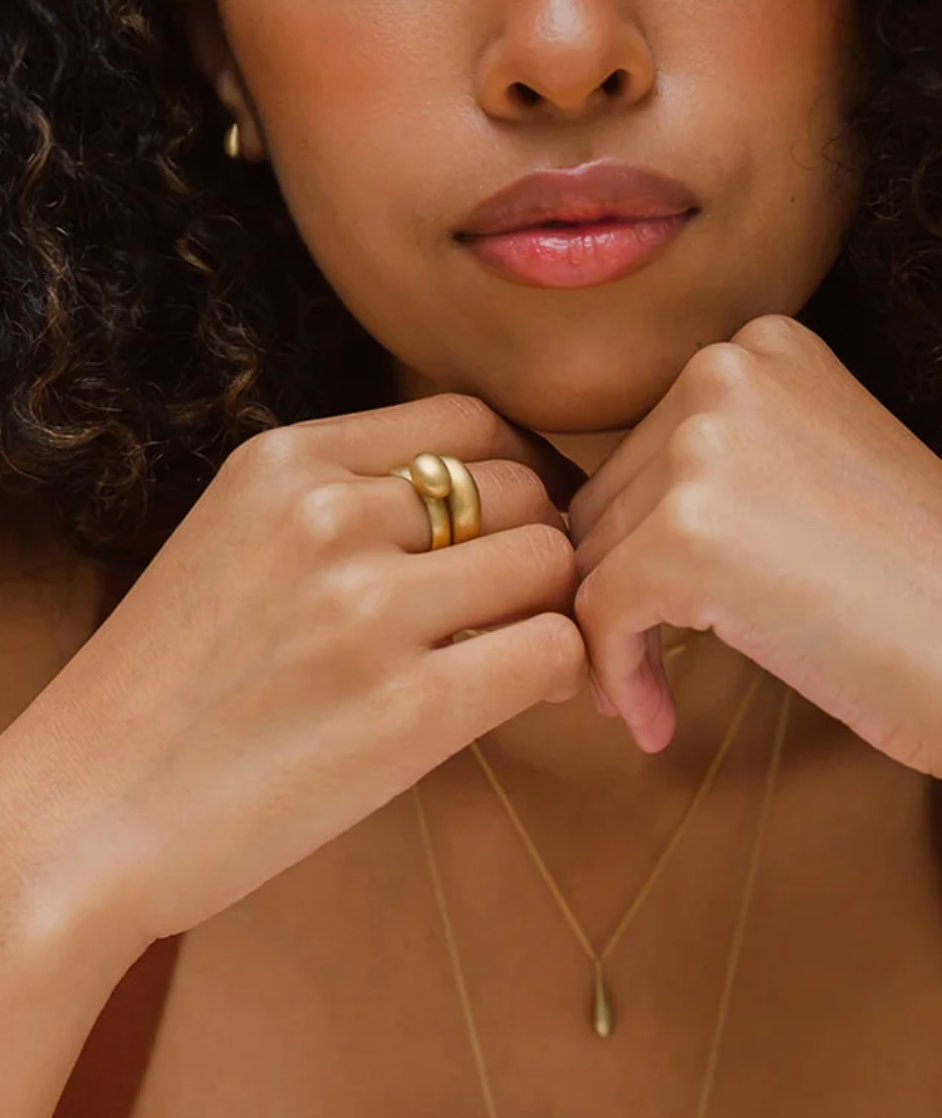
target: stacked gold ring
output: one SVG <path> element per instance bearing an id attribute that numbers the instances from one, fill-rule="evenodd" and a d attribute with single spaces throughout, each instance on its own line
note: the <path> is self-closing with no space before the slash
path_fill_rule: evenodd
<path id="1" fill-rule="evenodd" d="M 481 531 L 481 505 L 479 492 L 472 474 L 459 458 L 423 452 L 415 456 L 409 466 L 395 469 L 390 473 L 410 482 L 423 501 L 428 515 L 431 532 L 431 551 L 477 538 Z"/>

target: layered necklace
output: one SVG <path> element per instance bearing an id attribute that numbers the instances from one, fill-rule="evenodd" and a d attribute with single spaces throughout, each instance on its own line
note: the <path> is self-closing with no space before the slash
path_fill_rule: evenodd
<path id="1" fill-rule="evenodd" d="M 574 913 L 511 800 L 477 741 L 469 748 L 505 810 L 510 821 L 561 914 L 592 967 L 588 1022 L 598 1037 L 609 1038 L 616 1028 L 615 1004 L 605 975 L 605 964 L 641 910 L 714 783 L 761 681 L 761 671 L 757 669 L 705 774 L 669 838 L 605 944 L 597 951 Z M 693 1118 L 706 1118 L 733 990 L 760 859 L 763 838 L 783 749 L 792 692 L 786 687 L 777 723 L 758 819 L 733 936 L 726 963 L 722 991 L 715 1016 L 711 1042 Z M 419 783 L 412 787 L 418 822 L 483 1101 L 488 1118 L 499 1118 L 485 1057 L 428 822 Z M 665 662 L 688 647 L 685 641 L 665 652 Z"/>

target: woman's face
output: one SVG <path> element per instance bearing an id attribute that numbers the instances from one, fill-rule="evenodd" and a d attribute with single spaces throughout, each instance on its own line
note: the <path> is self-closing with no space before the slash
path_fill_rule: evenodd
<path id="1" fill-rule="evenodd" d="M 699 346 L 731 337 L 746 321 L 765 313 L 796 314 L 825 277 L 856 207 L 860 180 L 850 151 L 836 144 L 853 91 L 857 55 L 853 0 L 218 0 L 222 25 L 288 206 L 314 258 L 355 315 L 401 363 L 437 388 L 471 392 L 523 425 L 547 431 L 600 430 L 630 426 L 661 397 Z M 679 194 L 596 180 L 595 191 L 536 196 L 554 220 L 576 222 L 576 228 L 534 228 L 543 212 L 517 210 L 483 222 L 489 237 L 462 238 L 479 203 L 529 173 L 599 163 L 657 171 L 682 185 Z M 516 216 L 530 231 L 498 235 Z"/>

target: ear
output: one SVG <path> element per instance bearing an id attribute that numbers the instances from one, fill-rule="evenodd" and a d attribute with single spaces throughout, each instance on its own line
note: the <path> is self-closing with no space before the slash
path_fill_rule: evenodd
<path id="1" fill-rule="evenodd" d="M 226 38 L 215 0 L 184 0 L 175 5 L 190 46 L 191 53 L 199 69 L 214 88 L 220 101 L 239 126 L 241 157 L 248 162 L 263 162 L 267 157 L 264 139 L 249 96 Z"/>

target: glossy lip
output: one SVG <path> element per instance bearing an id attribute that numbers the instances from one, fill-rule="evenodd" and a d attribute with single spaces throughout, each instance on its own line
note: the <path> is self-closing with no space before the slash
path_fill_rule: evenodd
<path id="1" fill-rule="evenodd" d="M 525 286 L 562 289 L 586 288 L 614 282 L 638 270 L 659 256 L 687 223 L 690 217 L 690 213 L 635 221 L 576 225 L 564 229 L 532 228 L 492 236 L 476 237 L 466 243 L 466 248 L 486 267 L 504 279 Z"/>
<path id="2" fill-rule="evenodd" d="M 681 183 L 653 171 L 610 162 L 601 162 L 561 171 L 537 172 L 498 192 L 475 209 L 455 235 L 456 242 L 467 248 L 486 267 L 512 282 L 528 286 L 556 288 L 582 288 L 612 282 L 637 270 L 660 254 L 699 210 L 697 199 Z"/>

